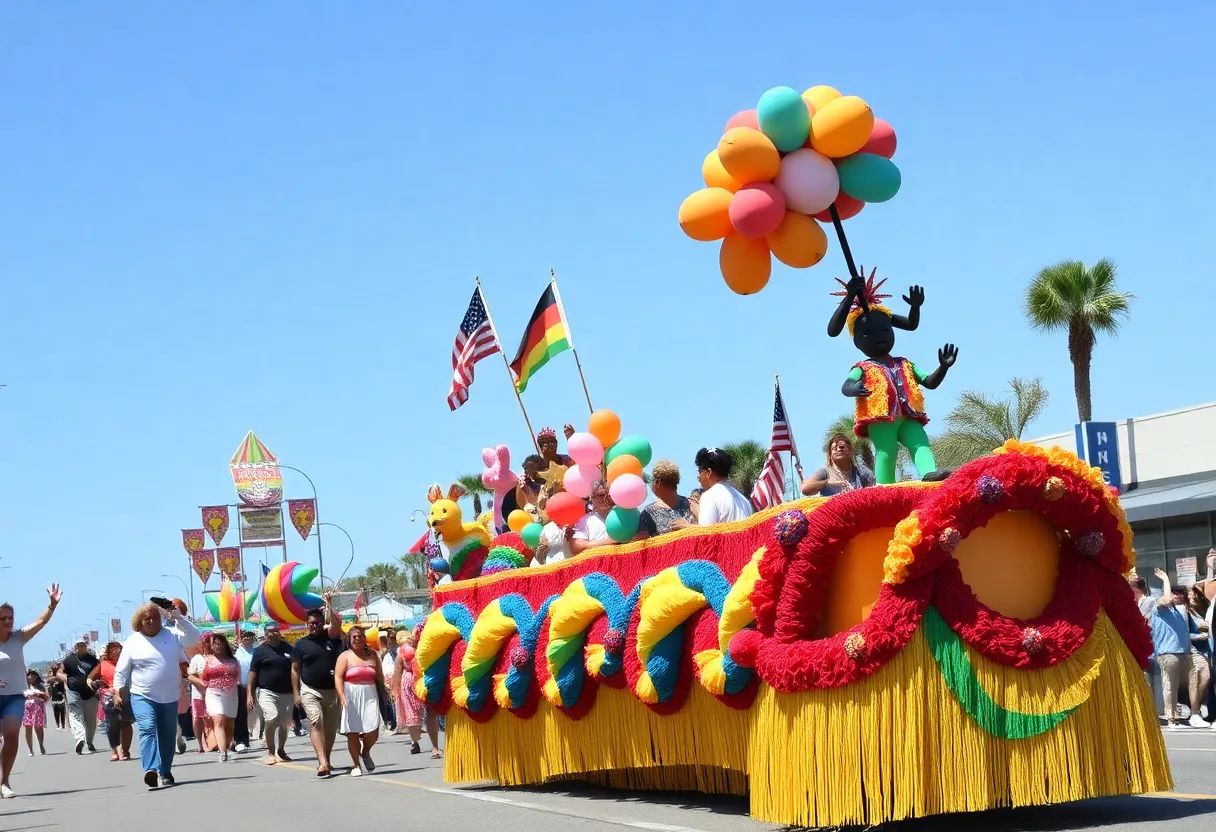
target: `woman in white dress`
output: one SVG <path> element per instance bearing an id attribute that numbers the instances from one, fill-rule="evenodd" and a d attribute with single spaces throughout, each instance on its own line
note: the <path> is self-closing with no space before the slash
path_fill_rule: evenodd
<path id="1" fill-rule="evenodd" d="M 370 755 L 370 751 L 379 735 L 381 719 L 378 692 L 384 683 L 382 666 L 378 656 L 368 648 L 365 632 L 361 626 L 355 625 L 348 632 L 349 648 L 338 657 L 335 669 L 336 691 L 342 710 L 340 732 L 346 735 L 353 766 L 350 775 L 356 777 L 375 771 L 375 764 Z"/>

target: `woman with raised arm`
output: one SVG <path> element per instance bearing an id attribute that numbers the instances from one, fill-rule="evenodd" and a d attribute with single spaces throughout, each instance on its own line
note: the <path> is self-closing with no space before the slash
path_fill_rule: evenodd
<path id="1" fill-rule="evenodd" d="M 12 603 L 0 602 L 0 735 L 2 742 L 0 749 L 0 800 L 15 797 L 9 781 L 15 761 L 26 707 L 27 669 L 24 656 L 24 645 L 44 628 L 51 618 L 62 597 L 58 583 L 48 589 L 48 605 L 36 620 L 22 628 L 15 628 L 15 611 Z"/>

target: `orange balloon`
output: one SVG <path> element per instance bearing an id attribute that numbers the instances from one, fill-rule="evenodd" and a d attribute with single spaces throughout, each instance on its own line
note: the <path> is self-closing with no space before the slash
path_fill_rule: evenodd
<path id="1" fill-rule="evenodd" d="M 602 446 L 606 449 L 612 446 L 620 438 L 621 428 L 621 422 L 618 416 L 610 410 L 602 409 L 593 413 L 590 417 L 588 431 L 599 440 Z"/>
<path id="2" fill-rule="evenodd" d="M 613 459 L 608 465 L 606 473 L 607 481 L 611 484 L 619 476 L 626 473 L 631 473 L 641 477 L 643 473 L 643 467 L 639 459 L 629 454 L 623 454 Z"/>
<path id="3" fill-rule="evenodd" d="M 738 182 L 724 169 L 716 149 L 708 154 L 703 162 L 702 171 L 703 179 L 708 187 L 725 189 L 733 193 L 737 191 L 743 183 Z"/>
<path id="4" fill-rule="evenodd" d="M 781 158 L 777 149 L 770 139 L 760 131 L 744 127 L 736 127 L 727 131 L 719 141 L 717 152 L 721 164 L 726 172 L 737 182 L 746 183 L 772 180 L 780 170 Z"/>
<path id="5" fill-rule="evenodd" d="M 812 147 L 823 155 L 836 159 L 848 156 L 858 151 L 867 143 L 874 126 L 874 115 L 868 104 L 857 96 L 843 96 L 835 99 L 817 109 L 811 123 L 809 138 Z"/>
<path id="6" fill-rule="evenodd" d="M 770 278 L 772 265 L 770 251 L 764 239 L 747 238 L 737 234 L 733 234 L 723 239 L 720 251 L 720 266 L 721 272 L 729 288 L 738 294 L 744 295 L 753 294 L 764 288 Z"/>
<path id="7" fill-rule="evenodd" d="M 707 188 L 695 192 L 685 199 L 679 208 L 679 223 L 683 231 L 694 240 L 709 241 L 720 239 L 734 232 L 729 216 L 729 206 L 733 196 L 731 192 L 722 188 Z"/>
<path id="8" fill-rule="evenodd" d="M 794 268 L 807 268 L 815 265 L 825 256 L 829 241 L 822 227 L 811 217 L 796 211 L 787 210 L 784 218 L 778 228 L 767 236 L 766 240 L 774 256 L 783 263 Z"/>

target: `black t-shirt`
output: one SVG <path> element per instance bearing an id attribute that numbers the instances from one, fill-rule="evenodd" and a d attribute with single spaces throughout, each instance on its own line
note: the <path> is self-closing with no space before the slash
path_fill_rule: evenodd
<path id="1" fill-rule="evenodd" d="M 88 676 L 99 663 L 99 659 L 91 654 L 80 657 L 74 653 L 64 658 L 63 671 L 68 680 L 67 685 L 69 690 L 78 694 L 82 700 L 88 700 L 94 697 L 95 693 L 89 686 L 87 682 Z"/>
<path id="2" fill-rule="evenodd" d="M 292 654 L 292 662 L 301 665 L 300 673 L 301 683 L 316 690 L 335 690 L 334 671 L 338 657 L 344 650 L 342 638 L 331 638 L 324 632 L 315 636 L 310 636 L 302 638 L 296 642 Z"/>
<path id="3" fill-rule="evenodd" d="M 54 702 L 61 702 L 65 700 L 65 685 L 61 682 L 56 681 L 51 683 L 50 690 L 51 700 Z"/>
<path id="4" fill-rule="evenodd" d="M 290 671 L 294 651 L 292 645 L 285 641 L 280 641 L 276 648 L 265 642 L 254 649 L 249 671 L 256 673 L 257 688 L 280 694 L 292 693 Z"/>

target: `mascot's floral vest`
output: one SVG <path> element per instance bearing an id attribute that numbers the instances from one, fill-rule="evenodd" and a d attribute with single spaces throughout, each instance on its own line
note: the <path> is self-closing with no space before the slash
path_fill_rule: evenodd
<path id="1" fill-rule="evenodd" d="M 856 398 L 854 433 L 860 437 L 867 437 L 869 425 L 876 422 L 892 422 L 901 417 L 912 419 L 926 425 L 928 418 L 924 411 L 924 398 L 911 362 L 901 357 L 893 357 L 883 360 L 863 360 L 853 366 L 862 370 L 862 383 L 870 392 L 869 396 Z"/>

